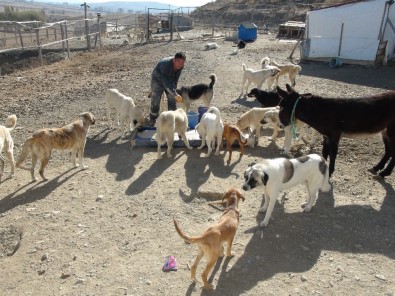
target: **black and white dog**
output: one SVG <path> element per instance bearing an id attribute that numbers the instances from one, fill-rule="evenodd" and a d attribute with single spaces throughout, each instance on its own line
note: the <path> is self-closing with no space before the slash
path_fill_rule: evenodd
<path id="1" fill-rule="evenodd" d="M 324 158 L 316 154 L 310 154 L 308 155 L 293 159 L 280 158 L 272 159 L 265 159 L 262 163 L 254 164 L 248 167 L 244 174 L 245 182 L 243 186 L 243 190 L 248 191 L 260 185 L 264 185 L 264 196 L 265 200 L 262 208 L 258 212 L 266 212 L 265 218 L 260 224 L 261 227 L 267 227 L 278 196 L 280 192 L 299 184 L 306 184 L 308 191 L 308 197 L 305 203 L 301 204 L 305 212 L 309 212 L 314 204 L 319 190 L 326 192 L 330 190 L 328 166 Z"/>
<path id="2" fill-rule="evenodd" d="M 214 95 L 214 86 L 217 79 L 215 74 L 212 74 L 208 77 L 212 80 L 210 84 L 206 84 L 202 83 L 189 87 L 182 87 L 176 90 L 177 94 L 182 97 L 182 102 L 184 105 L 184 109 L 187 113 L 190 109 L 191 100 L 195 100 L 202 99 L 205 106 L 209 107 L 210 104 Z"/>

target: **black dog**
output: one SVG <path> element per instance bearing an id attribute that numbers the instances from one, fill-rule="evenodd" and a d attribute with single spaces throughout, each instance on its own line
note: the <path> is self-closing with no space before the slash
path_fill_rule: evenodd
<path id="1" fill-rule="evenodd" d="M 241 49 L 245 48 L 246 47 L 246 43 L 242 40 L 240 40 L 237 45 L 238 48 Z"/>
<path id="2" fill-rule="evenodd" d="M 276 92 L 269 92 L 261 90 L 257 88 L 254 88 L 250 90 L 250 91 L 247 95 L 247 97 L 255 97 L 262 106 L 263 107 L 274 107 L 278 105 L 281 99 L 280 95 Z"/>

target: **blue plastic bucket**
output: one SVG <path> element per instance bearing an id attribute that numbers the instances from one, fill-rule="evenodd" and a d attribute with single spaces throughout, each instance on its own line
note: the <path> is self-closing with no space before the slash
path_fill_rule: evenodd
<path id="1" fill-rule="evenodd" d="M 329 62 L 329 66 L 332 68 L 336 68 L 342 66 L 342 60 L 339 58 L 332 58 Z"/>
<path id="2" fill-rule="evenodd" d="M 198 107 L 198 112 L 199 116 L 198 118 L 198 122 L 200 122 L 201 118 L 203 115 L 203 114 L 207 112 L 208 108 L 209 107 Z"/>
<path id="3" fill-rule="evenodd" d="M 199 114 L 195 112 L 191 111 L 190 110 L 187 114 L 188 120 L 188 125 L 190 129 L 194 129 L 198 123 Z"/>

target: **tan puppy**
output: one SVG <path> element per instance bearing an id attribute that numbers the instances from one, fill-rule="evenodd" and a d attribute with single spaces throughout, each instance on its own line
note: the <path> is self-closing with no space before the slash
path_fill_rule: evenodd
<path id="1" fill-rule="evenodd" d="M 20 167 L 30 153 L 32 158 L 32 165 L 30 169 L 32 181 L 36 181 L 34 174 L 35 167 L 38 159 L 41 163 L 39 173 L 43 180 L 47 180 L 44 175 L 44 170 L 48 163 L 53 149 L 58 149 L 63 150 L 70 149 L 72 152 L 72 162 L 74 166 L 78 166 L 76 163 L 76 156 L 79 155 L 79 165 L 84 169 L 88 168 L 83 163 L 83 157 L 86 141 L 86 137 L 90 127 L 96 122 L 93 114 L 89 112 L 86 112 L 79 115 L 83 118 L 76 120 L 70 124 L 60 128 L 46 128 L 36 131 L 30 138 L 25 141 L 23 148 L 16 163 L 16 167 Z"/>
<path id="2" fill-rule="evenodd" d="M 228 165 L 230 163 L 232 154 L 232 145 L 237 139 L 240 149 L 240 156 L 241 158 L 244 153 L 244 148 L 247 144 L 247 140 L 246 139 L 242 140 L 241 132 L 239 128 L 235 125 L 227 123 L 224 123 L 223 137 L 222 135 L 223 140 L 226 140 L 226 150 L 229 151 L 229 157 L 227 161 Z"/>
<path id="3" fill-rule="evenodd" d="M 158 159 L 162 159 L 161 150 L 161 146 L 167 143 L 167 157 L 170 158 L 172 157 L 172 153 L 174 138 L 174 134 L 177 133 L 182 136 L 181 137 L 188 149 L 193 149 L 189 144 L 188 137 L 187 139 L 186 134 L 188 127 L 188 117 L 183 109 L 178 109 L 174 111 L 165 111 L 161 113 L 157 120 L 155 125 L 157 130 L 156 139 L 158 147 L 157 148 Z"/>
<path id="4" fill-rule="evenodd" d="M 261 127 L 265 124 L 260 123 L 264 117 L 266 113 L 266 112 L 276 110 L 276 107 L 260 108 L 255 107 L 241 115 L 236 124 L 240 130 L 244 130 L 248 128 L 253 129 L 251 130 L 256 130 L 256 142 L 259 141 Z M 273 124 L 273 133 L 271 137 L 273 139 L 277 137 L 278 132 L 279 128 L 277 124 Z"/>
<path id="5" fill-rule="evenodd" d="M 207 264 L 202 274 L 202 278 L 204 283 L 204 287 L 208 289 L 213 289 L 213 285 L 208 282 L 208 275 L 213 268 L 219 257 L 224 255 L 224 250 L 223 243 L 227 242 L 227 251 L 226 255 L 230 257 L 234 256 L 234 252 L 231 251 L 232 245 L 239 221 L 239 217 L 238 204 L 240 199 L 244 201 L 244 197 L 239 190 L 230 187 L 224 194 L 222 200 L 226 200 L 227 206 L 218 223 L 209 227 L 200 236 L 194 237 L 190 237 L 183 233 L 175 219 L 173 219 L 175 227 L 177 232 L 186 242 L 193 243 L 198 245 L 198 254 L 191 268 L 191 277 L 193 281 L 196 281 L 196 269 L 203 255 L 207 259 Z"/>
<path id="6" fill-rule="evenodd" d="M 13 153 L 14 143 L 10 133 L 16 126 L 17 119 L 16 115 L 9 115 L 5 122 L 5 126 L 0 125 L 0 182 L 2 177 L 4 174 L 4 170 L 5 160 L 7 159 L 11 167 L 10 178 L 12 178 L 14 174 L 15 166 L 14 155 Z M 4 152 L 5 158 L 1 153 Z"/>

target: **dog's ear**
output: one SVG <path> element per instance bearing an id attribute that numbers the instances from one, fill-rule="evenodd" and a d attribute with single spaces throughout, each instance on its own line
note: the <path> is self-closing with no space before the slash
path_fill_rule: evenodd
<path id="1" fill-rule="evenodd" d="M 288 84 L 286 84 L 286 86 L 288 93 L 292 93 L 296 91 Z"/>
<path id="2" fill-rule="evenodd" d="M 264 185 L 266 186 L 267 183 L 269 178 L 269 175 L 264 172 L 263 173 L 263 174 L 261 178 Z"/>
<path id="3" fill-rule="evenodd" d="M 285 98 L 287 98 L 288 92 L 282 89 L 278 86 L 277 85 L 276 89 L 278 93 L 280 96 L 280 97 Z"/>
<path id="4" fill-rule="evenodd" d="M 237 190 L 237 194 L 238 198 L 242 200 L 244 202 L 245 201 L 245 197 L 244 196 L 241 192 Z"/>

